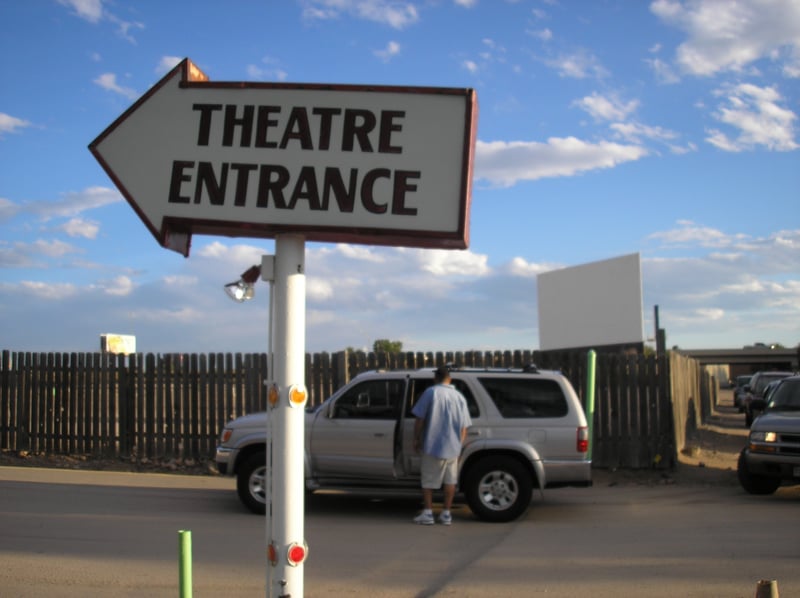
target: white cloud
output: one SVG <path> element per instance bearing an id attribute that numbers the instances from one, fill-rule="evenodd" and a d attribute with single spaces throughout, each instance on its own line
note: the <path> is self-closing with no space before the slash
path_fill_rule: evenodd
<path id="1" fill-rule="evenodd" d="M 507 267 L 508 272 L 513 276 L 532 278 L 536 278 L 539 274 L 559 268 L 565 267 L 559 264 L 539 263 L 531 263 L 521 257 L 516 257 L 511 260 Z"/>
<path id="2" fill-rule="evenodd" d="M 73 296 L 78 292 L 78 288 L 74 284 L 68 283 L 59 283 L 32 281 L 22 281 L 19 285 L 18 290 L 24 293 L 32 295 L 36 297 L 54 301 L 62 300 Z"/>
<path id="3" fill-rule="evenodd" d="M 666 84 L 673 84 L 677 83 L 681 80 L 669 64 L 658 58 L 652 59 L 644 59 L 645 63 L 649 65 L 659 83 Z"/>
<path id="4" fill-rule="evenodd" d="M 637 160 L 647 155 L 647 149 L 637 145 L 626 145 L 610 142 L 591 143 L 572 137 L 565 138 L 549 138 L 546 143 L 515 141 L 477 142 L 475 177 L 486 180 L 495 185 L 506 187 L 511 186 L 521 181 L 552 177 L 571 176 L 588 171 L 616 166 L 626 162 Z"/>
<path id="5" fill-rule="evenodd" d="M 117 83 L 117 79 L 115 73 L 103 73 L 92 82 L 104 89 L 118 94 L 132 100 L 138 98 L 139 94 L 133 89 L 129 87 L 122 86 Z"/>
<path id="6" fill-rule="evenodd" d="M 92 23 L 97 23 L 103 18 L 103 4 L 102 0 L 58 0 L 59 3 L 72 9 L 77 16 Z"/>
<path id="7" fill-rule="evenodd" d="M 765 57 L 783 63 L 784 74 L 792 77 L 800 56 L 800 4 L 795 0 L 742 0 L 735 2 L 728 0 L 656 0 L 651 3 L 651 11 L 664 21 L 685 31 L 689 38 L 677 48 L 676 60 L 683 70 L 693 75 L 708 76 L 723 71 L 742 71 L 748 66 Z"/>
<path id="8" fill-rule="evenodd" d="M 725 315 L 725 310 L 718 308 L 700 308 L 696 310 L 697 315 L 703 320 L 711 320 L 713 321 L 722 319 Z"/>
<path id="9" fill-rule="evenodd" d="M 143 322 L 159 325 L 162 324 L 172 324 L 176 323 L 185 324 L 192 324 L 206 320 L 206 315 L 199 310 L 191 307 L 181 307 L 173 309 L 165 308 L 132 309 L 126 312 L 126 319 L 134 323 Z"/>
<path id="10" fill-rule="evenodd" d="M 199 281 L 198 277 L 194 275 L 168 275 L 163 277 L 164 283 L 169 286 L 184 287 L 196 287 Z"/>
<path id="11" fill-rule="evenodd" d="M 8 220 L 14 216 L 20 211 L 21 207 L 17 204 L 5 198 L 0 197 L 0 221 Z"/>
<path id="12" fill-rule="evenodd" d="M 413 3 L 393 0 L 303 0 L 303 17 L 312 20 L 329 20 L 339 18 L 343 15 L 387 25 L 396 29 L 402 29 L 418 21 L 419 17 L 417 10 Z"/>
<path id="13" fill-rule="evenodd" d="M 16 268 L 29 267 L 33 265 L 32 261 L 29 256 L 19 250 L 18 246 L 8 246 L 7 242 L 3 241 L 0 241 L 0 267 L 5 268 Z"/>
<path id="14" fill-rule="evenodd" d="M 540 30 L 533 30 L 528 32 L 530 36 L 545 42 L 549 41 L 553 39 L 553 33 L 549 28 L 545 28 Z"/>
<path id="15" fill-rule="evenodd" d="M 56 239 L 49 240 L 39 239 L 31 242 L 18 241 L 13 243 L 0 242 L 0 266 L 8 268 L 33 267 L 42 267 L 46 264 L 41 259 L 57 259 L 69 254 L 82 253 L 77 247 Z"/>
<path id="16" fill-rule="evenodd" d="M 157 65 L 155 69 L 155 72 L 160 75 L 163 75 L 170 71 L 181 62 L 183 58 L 175 56 L 162 56 Z"/>
<path id="17" fill-rule="evenodd" d="M 487 275 L 490 271 L 488 267 L 488 256 L 466 251 L 436 250 L 415 250 L 411 252 L 415 257 L 423 270 L 437 276 L 463 276 L 478 277 Z"/>
<path id="18" fill-rule="evenodd" d="M 264 56 L 261 61 L 264 66 L 249 64 L 246 68 L 247 73 L 250 78 L 255 80 L 270 81 L 284 81 L 288 79 L 288 72 L 282 68 L 279 60 L 271 56 Z"/>
<path id="19" fill-rule="evenodd" d="M 635 122 L 628 123 L 613 123 L 609 126 L 615 133 L 617 137 L 631 143 L 638 144 L 645 140 L 657 141 L 668 145 L 677 153 L 688 151 L 686 148 L 679 148 L 670 142 L 678 138 L 678 133 L 658 126 L 650 126 Z"/>
<path id="20" fill-rule="evenodd" d="M 31 125 L 29 121 L 11 116 L 5 113 L 0 112 L 0 140 L 3 134 L 8 133 L 14 133 L 21 129 L 25 128 Z"/>
<path id="21" fill-rule="evenodd" d="M 730 330 L 746 332 L 745 343 L 763 340 L 767 342 L 781 342 L 788 346 L 795 346 L 800 338 L 800 278 L 800 229 L 783 231 L 764 237 L 753 237 L 744 233 L 728 233 L 685 220 L 675 229 L 653 233 L 647 238 L 664 244 L 658 248 L 659 257 L 642 259 L 644 303 L 661 305 L 662 325 L 666 327 L 668 336 L 681 337 L 681 347 L 696 347 L 731 346 L 724 340 Z M 675 257 L 666 257 L 671 254 L 682 254 Z"/>
<path id="22" fill-rule="evenodd" d="M 400 44 L 394 41 L 389 41 L 384 49 L 375 51 L 374 55 L 383 60 L 387 62 L 400 53 L 401 48 Z"/>
<path id="23" fill-rule="evenodd" d="M 608 72 L 600 63 L 596 56 L 584 49 L 580 49 L 568 54 L 563 54 L 555 58 L 545 60 L 545 64 L 558 71 L 560 76 L 566 78 L 584 79 L 589 77 L 602 78 L 608 76 Z"/>
<path id="24" fill-rule="evenodd" d="M 798 116 L 790 110 L 779 105 L 783 98 L 774 87 L 760 87 L 750 84 L 741 84 L 717 90 L 716 95 L 725 97 L 725 104 L 720 106 L 713 115 L 716 120 L 739 131 L 738 137 L 732 138 L 717 129 L 710 129 L 706 140 L 720 149 L 734 152 L 754 149 L 761 147 L 776 151 L 791 151 L 800 147 L 795 140 L 795 122 Z"/>
<path id="25" fill-rule="evenodd" d="M 323 302 L 333 297 L 335 291 L 333 286 L 330 281 L 317 279 L 318 278 L 311 278 L 307 280 L 306 290 L 307 298 L 311 301 Z"/>
<path id="26" fill-rule="evenodd" d="M 254 265 L 261 265 L 263 255 L 274 254 L 274 251 L 253 245 L 237 244 L 229 246 L 219 241 L 213 241 L 193 250 L 193 255 L 196 259 L 193 263 L 194 273 L 202 279 L 210 280 L 215 279 L 219 280 L 222 285 L 238 279 L 240 275 Z"/>
<path id="27" fill-rule="evenodd" d="M 717 229 L 698 225 L 691 221 L 679 221 L 680 228 L 664 231 L 659 231 L 648 236 L 648 239 L 656 240 L 663 243 L 667 246 L 692 245 L 698 245 L 702 247 L 728 247 L 732 245 L 735 239 Z"/>
<path id="28" fill-rule="evenodd" d="M 98 24 L 104 21 L 109 22 L 117 26 L 117 34 L 124 39 L 132 43 L 137 43 L 131 34 L 131 30 L 136 29 L 145 29 L 142 23 L 123 20 L 105 8 L 104 4 L 104 0 L 57 0 L 61 5 L 71 8 L 76 16 L 93 24 Z"/>
<path id="29" fill-rule="evenodd" d="M 118 191 L 107 187 L 95 186 L 79 192 L 69 192 L 64 194 L 61 199 L 54 201 L 38 201 L 28 202 L 20 206 L 20 210 L 35 214 L 44 220 L 61 217 L 74 217 L 85 211 L 122 201 L 122 198 Z"/>
<path id="30" fill-rule="evenodd" d="M 637 110 L 639 106 L 638 100 L 632 100 L 625 102 L 614 94 L 604 95 L 593 92 L 590 96 L 586 96 L 573 103 L 591 115 L 595 120 L 604 120 L 621 121 L 626 119 L 629 115 Z"/>
<path id="31" fill-rule="evenodd" d="M 366 261 L 376 263 L 384 263 L 386 259 L 385 255 L 379 250 L 363 245 L 341 244 L 337 244 L 333 250 L 347 258 L 359 261 Z"/>
<path id="32" fill-rule="evenodd" d="M 52 240 L 47 240 L 39 239 L 29 244 L 18 244 L 18 246 L 27 248 L 31 253 L 52 258 L 57 257 L 61 257 L 67 254 L 79 251 L 72 245 L 56 239 Z"/>
<path id="33" fill-rule="evenodd" d="M 135 287 L 134 283 L 130 277 L 124 275 L 120 275 L 110 280 L 102 281 L 97 285 L 105 294 L 114 296 L 123 297 L 131 294 Z"/>
<path id="34" fill-rule="evenodd" d="M 80 218 L 71 218 L 70 220 L 58 227 L 58 229 L 64 232 L 71 237 L 83 237 L 89 239 L 95 239 L 99 231 L 99 224 L 95 221 L 91 221 Z"/>

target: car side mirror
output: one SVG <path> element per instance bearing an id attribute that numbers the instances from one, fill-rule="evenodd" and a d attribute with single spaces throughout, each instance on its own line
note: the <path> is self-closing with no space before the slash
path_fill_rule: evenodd
<path id="1" fill-rule="evenodd" d="M 752 400 L 750 406 L 752 410 L 764 411 L 767 405 L 767 401 L 762 398 L 757 398 Z"/>

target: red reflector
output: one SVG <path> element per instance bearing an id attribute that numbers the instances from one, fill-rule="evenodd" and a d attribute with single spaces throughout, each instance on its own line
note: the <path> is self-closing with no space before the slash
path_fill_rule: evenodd
<path id="1" fill-rule="evenodd" d="M 305 546 L 294 543 L 290 545 L 287 553 L 287 557 L 288 561 L 291 566 L 296 566 L 304 560 L 306 556 L 306 550 Z"/>
<path id="2" fill-rule="evenodd" d="M 584 453 L 588 452 L 589 446 L 589 438 L 588 427 L 579 427 L 577 430 L 577 452 Z"/>

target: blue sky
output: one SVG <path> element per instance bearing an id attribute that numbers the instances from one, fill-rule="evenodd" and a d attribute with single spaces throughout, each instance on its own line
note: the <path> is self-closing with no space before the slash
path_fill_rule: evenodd
<path id="1" fill-rule="evenodd" d="M 265 81 L 475 88 L 480 106 L 468 251 L 306 243 L 307 351 L 368 347 L 379 337 L 402 341 L 406 350 L 538 349 L 537 274 L 636 252 L 641 254 L 645 334 L 653 336 L 653 306 L 658 304 L 669 347 L 734 348 L 759 342 L 798 346 L 800 335 L 800 6 L 796 0 L 575 1 L 537 0 L 265 0 L 172 2 L 115 0 L 0 0 L 0 311 L 1 349 L 33 351 L 93 351 L 101 333 L 135 334 L 139 352 L 264 351 L 267 345 L 267 286 L 262 282 L 253 301 L 235 305 L 221 288 L 274 248 L 270 240 L 195 236 L 189 259 L 160 247 L 87 149 L 88 144 L 185 56 L 215 81 Z"/>

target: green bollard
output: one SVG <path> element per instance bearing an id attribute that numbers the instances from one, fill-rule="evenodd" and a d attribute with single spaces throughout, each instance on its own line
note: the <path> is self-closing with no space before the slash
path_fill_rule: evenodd
<path id="1" fill-rule="evenodd" d="M 589 436 L 589 447 L 587 457 L 591 462 L 592 458 L 594 441 L 593 429 L 594 425 L 595 397 L 596 354 L 594 350 L 590 350 L 587 355 L 586 401 L 586 413 Z"/>
<path id="2" fill-rule="evenodd" d="M 192 598 L 192 554 L 191 531 L 181 530 L 179 533 L 180 559 L 179 570 L 179 584 L 180 598 Z"/>

